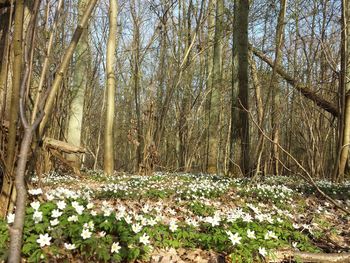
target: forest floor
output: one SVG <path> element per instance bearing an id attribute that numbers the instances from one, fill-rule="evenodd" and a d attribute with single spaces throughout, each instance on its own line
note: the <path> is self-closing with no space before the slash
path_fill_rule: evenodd
<path id="1" fill-rule="evenodd" d="M 272 176 L 253 183 L 245 179 L 234 179 L 221 176 L 167 173 L 156 173 L 152 176 L 144 176 L 120 174 L 109 177 L 104 176 L 101 171 L 86 171 L 81 178 L 57 172 L 52 172 L 42 176 L 40 187 L 36 176 L 32 180 L 33 189 L 29 190 L 29 197 L 24 234 L 23 258 L 25 262 L 162 262 L 281 262 L 284 255 L 296 255 L 301 252 L 316 253 L 311 255 L 335 253 L 346 256 L 350 251 L 350 217 L 334 207 L 317 194 L 315 188 L 297 178 Z M 350 180 L 340 185 L 320 180 L 317 186 L 349 210 L 350 204 Z M 8 227 L 13 221 L 13 214 L 9 214 L 7 221 L 0 221 L 0 262 L 6 258 L 8 245 Z M 285 258 L 286 262 L 303 261 L 296 256 L 292 259 Z"/>

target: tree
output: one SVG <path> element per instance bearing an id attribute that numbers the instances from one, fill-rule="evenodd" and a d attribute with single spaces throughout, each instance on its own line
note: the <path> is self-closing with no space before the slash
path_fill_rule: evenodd
<path id="1" fill-rule="evenodd" d="M 14 52 L 12 85 L 11 96 L 10 112 L 9 117 L 9 127 L 7 149 L 6 165 L 5 170 L 5 174 L 1 196 L 0 203 L 1 207 L 1 211 L 7 211 L 8 202 L 9 202 L 13 186 L 13 171 L 15 159 L 16 147 L 17 128 L 19 113 L 19 100 L 21 80 L 23 61 L 23 52 L 22 48 L 23 38 L 23 28 L 24 6 L 24 1 L 23 0 L 17 1 L 15 9 L 14 26 L 14 41 L 13 48 Z"/>
<path id="2" fill-rule="evenodd" d="M 216 4 L 215 27 L 214 43 L 213 52 L 213 62 L 212 66 L 210 79 L 211 79 L 210 104 L 209 137 L 209 152 L 208 171 L 211 172 L 221 173 L 222 171 L 221 157 L 220 150 L 218 146 L 220 138 L 219 126 L 220 124 L 219 120 L 220 110 L 220 102 L 222 86 L 222 44 L 223 40 L 224 20 L 224 0 L 217 0 Z"/>
<path id="3" fill-rule="evenodd" d="M 67 142 L 73 145 L 81 146 L 82 125 L 83 121 L 84 100 L 85 96 L 85 92 L 87 84 L 87 79 L 86 75 L 89 69 L 89 49 L 88 28 L 84 27 L 81 38 L 76 48 L 75 57 L 75 64 L 73 84 L 72 92 L 73 98 L 70 107 L 69 120 L 67 130 Z M 79 5 L 78 9 L 79 17 L 80 21 L 87 5 L 87 0 L 79 0 Z M 79 168 L 80 164 L 79 155 L 72 154 L 67 156 L 67 160 L 68 159 L 74 162 L 76 167 Z"/>
<path id="4" fill-rule="evenodd" d="M 140 26 L 141 22 L 139 17 L 137 16 L 135 0 L 130 1 L 131 8 L 131 12 L 133 24 L 133 37 L 132 50 L 133 48 L 132 57 L 133 78 L 134 96 L 136 116 L 136 127 L 137 141 L 135 144 L 136 150 L 135 171 L 138 171 L 142 160 L 141 161 L 143 143 L 142 132 L 141 114 L 140 97 L 140 68 L 141 64 L 140 53 Z"/>
<path id="5" fill-rule="evenodd" d="M 116 46 L 117 24 L 117 13 L 118 11 L 117 0 L 110 0 L 109 13 L 109 33 L 107 45 L 106 65 L 107 83 L 107 95 L 105 131 L 104 150 L 104 172 L 108 175 L 112 175 L 114 170 L 114 152 L 113 129 L 115 106 L 115 91 L 116 87 L 115 70 L 115 63 L 116 61 L 115 56 Z"/>
<path id="6" fill-rule="evenodd" d="M 248 111 L 249 109 L 249 103 L 248 99 L 249 95 L 248 70 L 248 26 L 249 4 L 249 0 L 235 0 L 234 8 L 233 49 L 232 97 L 231 98 L 231 117 L 230 156 L 231 160 L 230 163 L 230 171 L 233 172 L 233 163 L 234 141 L 237 140 L 240 142 L 240 168 L 244 175 L 248 175 L 250 170 L 249 158 L 250 158 L 249 152 L 250 144 L 249 119 Z"/>
<path id="7" fill-rule="evenodd" d="M 342 111 L 343 117 L 338 121 L 343 122 L 343 129 L 341 139 L 340 157 L 338 167 L 338 175 L 336 179 L 340 181 L 344 179 L 345 168 L 348 160 L 350 143 L 350 80 L 349 82 L 350 76 L 350 20 L 350 0 L 343 0 L 342 3 L 342 24 L 343 22 L 342 39 L 341 66 L 342 70 L 341 77 L 341 88 L 342 90 L 341 95 L 344 101 L 342 107 Z"/>
<path id="8" fill-rule="evenodd" d="M 279 175 L 280 170 L 279 168 L 280 158 L 278 145 L 280 141 L 280 120 L 281 104 L 280 100 L 281 100 L 279 83 L 278 79 L 276 75 L 276 68 L 281 62 L 281 48 L 283 43 L 284 29 L 284 22 L 286 10 L 286 4 L 287 0 L 280 0 L 280 10 L 278 18 L 276 36 L 275 60 L 271 77 L 270 82 L 270 87 L 269 87 L 272 91 L 272 114 L 271 118 L 272 130 L 272 136 L 274 143 L 272 147 L 272 155 L 273 171 L 275 175 Z"/>

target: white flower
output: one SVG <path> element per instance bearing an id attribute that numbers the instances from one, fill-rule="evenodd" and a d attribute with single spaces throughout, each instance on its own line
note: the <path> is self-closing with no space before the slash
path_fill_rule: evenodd
<path id="1" fill-rule="evenodd" d="M 259 247 L 258 249 L 258 253 L 264 257 L 267 255 L 267 252 L 265 248 L 263 247 Z"/>
<path id="2" fill-rule="evenodd" d="M 125 216 L 124 218 L 127 224 L 131 224 L 132 222 L 132 217 L 129 215 Z"/>
<path id="3" fill-rule="evenodd" d="M 148 225 L 153 226 L 157 224 L 157 222 L 153 217 L 152 219 L 148 219 L 147 221 Z"/>
<path id="4" fill-rule="evenodd" d="M 176 211 L 174 209 L 170 208 L 166 211 L 169 213 L 169 214 L 173 216 L 176 215 Z"/>
<path id="5" fill-rule="evenodd" d="M 75 208 L 77 213 L 80 215 L 82 215 L 83 210 L 84 212 L 84 207 L 83 206 L 79 206 Z"/>
<path id="6" fill-rule="evenodd" d="M 68 250 L 71 250 L 76 249 L 76 248 L 75 244 L 64 243 L 64 247 Z"/>
<path id="7" fill-rule="evenodd" d="M 54 196 L 50 194 L 46 194 L 46 198 L 48 201 L 52 201 L 54 198 Z"/>
<path id="8" fill-rule="evenodd" d="M 61 200 L 62 201 L 57 202 L 57 205 L 58 209 L 63 210 L 65 209 L 66 205 L 65 201 Z"/>
<path id="9" fill-rule="evenodd" d="M 66 219 L 70 222 L 77 222 L 78 220 L 78 216 L 77 215 L 73 215 L 67 218 L 69 219 Z"/>
<path id="10" fill-rule="evenodd" d="M 33 201 L 30 205 L 34 210 L 38 210 L 40 207 L 40 202 L 38 201 Z"/>
<path id="11" fill-rule="evenodd" d="M 60 210 L 56 209 L 55 208 L 52 212 L 51 217 L 56 218 L 60 217 L 62 214 L 62 212 Z"/>
<path id="12" fill-rule="evenodd" d="M 187 220 L 185 220 L 187 224 L 192 226 L 196 228 L 197 226 L 198 228 L 199 224 L 195 219 L 187 218 L 185 219 Z"/>
<path id="13" fill-rule="evenodd" d="M 210 223 L 212 226 L 213 227 L 220 225 L 220 220 L 221 222 L 220 216 L 214 215 L 214 217 L 212 217 L 210 216 L 205 218 L 205 222 Z"/>
<path id="14" fill-rule="evenodd" d="M 140 221 L 144 218 L 143 215 L 136 215 L 135 218 L 136 221 Z"/>
<path id="15" fill-rule="evenodd" d="M 42 221 L 42 212 L 38 211 L 35 211 L 33 215 L 33 220 L 36 222 L 34 223 L 38 223 Z"/>
<path id="16" fill-rule="evenodd" d="M 104 216 L 106 217 L 110 216 L 113 210 L 112 209 L 108 207 L 109 208 L 102 208 L 103 213 L 104 211 Z"/>
<path id="17" fill-rule="evenodd" d="M 150 243 L 149 238 L 149 237 L 145 232 L 139 239 L 140 243 L 144 243 L 142 244 L 147 245 Z"/>
<path id="18" fill-rule="evenodd" d="M 43 192 L 41 188 L 36 188 L 38 189 L 34 189 L 28 190 L 28 193 L 32 195 L 39 195 L 43 193 Z"/>
<path id="19" fill-rule="evenodd" d="M 177 230 L 178 226 L 175 220 L 172 219 L 169 224 L 169 227 L 170 231 L 175 232 Z"/>
<path id="20" fill-rule="evenodd" d="M 74 202 L 71 202 L 72 207 L 75 208 L 78 206 L 80 206 L 80 204 L 76 201 L 72 201 Z"/>
<path id="21" fill-rule="evenodd" d="M 310 230 L 310 226 L 306 224 L 304 224 L 301 226 L 305 229 L 306 229 Z"/>
<path id="22" fill-rule="evenodd" d="M 117 212 L 115 216 L 116 220 L 120 221 L 118 220 L 120 220 L 125 216 L 125 212 L 120 212 L 119 210 L 118 214 Z"/>
<path id="23" fill-rule="evenodd" d="M 56 217 L 55 219 L 50 221 L 51 226 L 55 226 L 59 224 L 59 221 Z"/>
<path id="24" fill-rule="evenodd" d="M 77 201 L 73 201 L 72 203 L 72 207 L 75 208 L 76 211 L 80 216 L 84 210 L 84 206 L 80 205 Z"/>
<path id="25" fill-rule="evenodd" d="M 301 226 L 296 223 L 293 223 L 293 227 L 296 229 L 299 229 L 300 227 Z"/>
<path id="26" fill-rule="evenodd" d="M 87 239 L 91 237 L 92 234 L 93 233 L 88 230 L 90 229 L 83 229 L 82 234 L 81 232 L 81 236 L 83 239 Z"/>
<path id="27" fill-rule="evenodd" d="M 298 242 L 292 242 L 292 247 L 296 249 L 298 244 Z"/>
<path id="28" fill-rule="evenodd" d="M 256 231 L 251 231 L 249 228 L 247 231 L 247 237 L 251 239 L 256 239 L 255 232 Z"/>
<path id="29" fill-rule="evenodd" d="M 231 241 L 233 246 L 237 244 L 241 244 L 240 243 L 241 238 L 238 233 L 233 234 L 231 231 L 226 231 L 226 232 L 229 237 L 230 241 Z"/>
<path id="30" fill-rule="evenodd" d="M 255 214 L 255 220 L 256 218 L 259 222 L 263 222 L 265 220 L 265 216 L 263 214 L 259 213 Z"/>
<path id="31" fill-rule="evenodd" d="M 247 213 L 243 215 L 242 218 L 244 222 L 252 222 L 252 218 L 253 219 L 251 215 Z"/>
<path id="32" fill-rule="evenodd" d="M 86 209 L 92 209 L 94 206 L 94 204 L 90 202 L 89 202 L 86 207 L 88 208 Z"/>
<path id="33" fill-rule="evenodd" d="M 53 238 L 49 236 L 47 232 L 46 234 L 42 235 L 41 233 L 38 239 L 37 238 L 37 243 L 39 243 L 40 247 L 43 247 L 47 245 L 48 247 L 51 243 L 50 244 L 50 240 Z"/>
<path id="34" fill-rule="evenodd" d="M 273 224 L 274 221 L 272 217 L 270 216 L 272 215 L 267 215 L 265 219 L 267 220 L 265 221 L 267 221 L 271 224 Z"/>
<path id="35" fill-rule="evenodd" d="M 144 214 L 147 214 L 150 210 L 150 206 L 147 204 L 146 204 L 141 208 L 143 209 L 141 209 Z"/>
<path id="36" fill-rule="evenodd" d="M 98 233 L 98 236 L 101 237 L 105 237 L 106 233 L 105 231 L 102 231 Z"/>
<path id="37" fill-rule="evenodd" d="M 121 205 L 120 204 L 117 208 L 119 212 L 121 212 L 125 213 L 126 209 L 125 206 Z"/>
<path id="38" fill-rule="evenodd" d="M 142 226 L 146 226 L 148 223 L 148 219 L 146 218 L 142 218 L 141 223 Z"/>
<path id="39" fill-rule="evenodd" d="M 98 213 L 94 210 L 93 210 L 89 213 L 93 216 L 96 216 L 97 214 Z"/>
<path id="40" fill-rule="evenodd" d="M 136 233 L 140 232 L 142 230 L 142 226 L 138 223 L 134 224 L 133 223 L 132 228 L 133 232 Z"/>
<path id="41" fill-rule="evenodd" d="M 275 239 L 279 239 L 278 238 L 275 234 L 274 232 L 269 230 L 266 234 L 265 233 L 264 239 L 267 240 L 271 238 Z"/>
<path id="42" fill-rule="evenodd" d="M 15 218 L 15 214 L 13 213 L 9 213 L 7 216 L 7 223 L 9 224 L 13 223 Z"/>
<path id="43" fill-rule="evenodd" d="M 90 229 L 91 230 L 95 229 L 94 228 L 94 222 L 92 220 L 88 222 L 88 226 Z"/>
<path id="44" fill-rule="evenodd" d="M 121 248 L 121 246 L 119 246 L 119 242 L 114 242 L 112 245 L 111 249 L 111 253 L 119 253 L 119 251 Z"/>

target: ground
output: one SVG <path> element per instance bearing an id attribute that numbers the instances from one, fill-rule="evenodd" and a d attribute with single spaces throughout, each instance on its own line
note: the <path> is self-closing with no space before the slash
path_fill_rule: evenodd
<path id="1" fill-rule="evenodd" d="M 29 197 L 24 234 L 23 258 L 30 262 L 128 262 L 255 262 L 278 261 L 278 255 L 285 252 L 342 253 L 350 252 L 350 217 L 339 210 L 319 196 L 314 188 L 298 178 L 273 176 L 264 178 L 260 182 L 218 176 L 199 174 L 156 173 L 151 176 L 144 176 L 120 174 L 108 177 L 100 171 L 85 171 L 81 177 L 54 172 L 42 176 L 41 182 L 37 177 L 33 177 Z M 318 186 L 343 206 L 350 208 L 350 182 L 339 185 L 319 180 Z M 14 215 L 10 214 L 6 221 L 0 221 L 0 261 L 6 259 L 8 243 L 8 228 L 12 222 Z"/>

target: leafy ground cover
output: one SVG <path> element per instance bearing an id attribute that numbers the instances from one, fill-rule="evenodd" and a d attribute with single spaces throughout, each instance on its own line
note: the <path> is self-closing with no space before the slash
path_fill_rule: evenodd
<path id="1" fill-rule="evenodd" d="M 84 179 L 55 172 L 43 176 L 42 184 L 39 188 L 37 177 L 32 178 L 34 188 L 30 190 L 24 232 L 23 256 L 29 262 L 46 262 L 50 261 L 67 262 L 81 261 L 87 262 L 209 262 L 213 257 L 228 262 L 264 262 L 269 258 L 273 258 L 276 251 L 283 249 L 312 252 L 350 252 L 350 218 L 339 212 L 315 194 L 313 187 L 293 178 L 279 177 L 268 177 L 262 182 L 252 183 L 247 180 L 208 175 L 179 174 L 157 173 L 152 176 L 125 175 L 119 174 L 108 178 L 98 171 L 87 171 Z M 349 206 L 350 182 L 338 185 L 320 180 L 319 186 L 343 204 Z M 11 213 L 6 220 L 0 221 L 0 261 L 6 259 L 8 244 L 8 227 L 14 221 Z"/>

